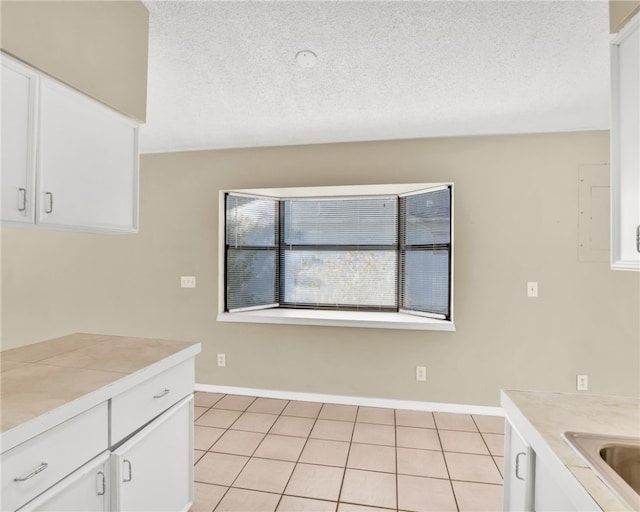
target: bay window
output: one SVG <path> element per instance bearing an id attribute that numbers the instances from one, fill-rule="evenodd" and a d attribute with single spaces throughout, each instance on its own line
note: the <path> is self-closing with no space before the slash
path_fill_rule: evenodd
<path id="1" fill-rule="evenodd" d="M 408 184 L 347 187 L 321 187 L 298 189 L 222 191 L 224 239 L 221 270 L 222 288 L 219 320 L 399 328 L 453 330 L 452 301 L 453 238 L 452 233 L 452 184 Z"/>

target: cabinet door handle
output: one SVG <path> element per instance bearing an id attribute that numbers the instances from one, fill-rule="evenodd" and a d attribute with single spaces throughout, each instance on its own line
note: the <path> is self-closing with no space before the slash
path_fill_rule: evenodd
<path id="1" fill-rule="evenodd" d="M 526 456 L 526 452 L 520 452 L 516 455 L 515 462 L 515 475 L 517 479 L 524 481 L 526 479 L 522 477 L 521 477 L 519 473 L 520 467 L 520 457 L 522 456 Z"/>
<path id="2" fill-rule="evenodd" d="M 27 200 L 26 195 L 26 189 L 24 188 L 19 188 L 18 191 L 18 211 L 22 212 L 26 212 L 26 204 Z"/>
<path id="3" fill-rule="evenodd" d="M 47 469 L 48 465 L 46 462 L 42 462 L 38 467 L 28 474 L 24 476 L 14 478 L 15 483 L 16 482 L 22 482 L 30 479 L 39 473 Z"/>
<path id="4" fill-rule="evenodd" d="M 106 484 L 105 477 L 104 473 L 101 471 L 97 473 L 97 487 L 96 494 L 99 496 L 105 495 L 106 489 Z"/>
<path id="5" fill-rule="evenodd" d="M 637 252 L 639 252 L 640 254 L 640 225 L 638 225 L 636 232 L 636 246 Z"/>
<path id="6" fill-rule="evenodd" d="M 128 465 L 128 478 L 123 478 L 123 482 L 130 482 L 132 479 L 132 466 L 130 461 L 124 458 L 123 463 Z"/>
<path id="7" fill-rule="evenodd" d="M 45 192 L 45 214 L 49 214 L 53 212 L 53 194 L 50 192 Z M 48 203 L 49 205 L 47 209 L 46 204 L 46 203 L 48 197 Z"/>
<path id="8" fill-rule="evenodd" d="M 170 390 L 168 389 L 164 389 L 160 394 L 156 395 L 154 395 L 154 398 L 157 399 L 161 398 L 169 394 Z"/>

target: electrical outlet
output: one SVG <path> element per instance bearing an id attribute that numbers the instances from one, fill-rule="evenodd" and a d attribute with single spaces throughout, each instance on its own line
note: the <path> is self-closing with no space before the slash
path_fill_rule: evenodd
<path id="1" fill-rule="evenodd" d="M 527 297 L 537 297 L 538 295 L 538 283 L 536 282 L 527 282 Z"/>
<path id="2" fill-rule="evenodd" d="M 577 375 L 576 384 L 576 389 L 579 391 L 587 391 L 588 389 L 588 375 Z"/>
<path id="3" fill-rule="evenodd" d="M 217 366 L 220 367 L 225 367 L 226 365 L 226 355 L 223 353 L 218 353 L 217 356 Z"/>
<path id="4" fill-rule="evenodd" d="M 426 381 L 426 367 L 422 366 L 416 366 L 416 380 L 419 381 Z"/>
<path id="5" fill-rule="evenodd" d="M 196 277 L 194 276 L 181 276 L 181 288 L 196 288 Z"/>

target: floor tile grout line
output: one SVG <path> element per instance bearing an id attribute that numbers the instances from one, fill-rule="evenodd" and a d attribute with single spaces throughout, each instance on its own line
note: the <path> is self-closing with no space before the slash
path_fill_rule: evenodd
<path id="1" fill-rule="evenodd" d="M 445 456 L 444 448 L 441 441 L 439 429 L 436 428 L 437 435 L 441 450 L 445 466 L 447 473 L 449 484 L 454 500 L 454 504 L 459 512 L 460 508 L 451 477 L 451 473 L 450 473 L 446 457 Z M 434 414 L 434 423 L 437 427 L 436 419 Z"/>
<path id="2" fill-rule="evenodd" d="M 501 487 L 504 485 L 501 483 L 481 482 L 482 481 L 467 480 L 459 479 L 455 479 L 450 481 L 454 482 L 469 483 L 481 485 L 487 485 L 492 486 Z"/>
<path id="3" fill-rule="evenodd" d="M 397 508 L 389 507 L 384 506 L 379 504 L 374 506 L 368 505 L 366 505 L 352 501 L 339 501 L 338 504 L 346 504 L 355 505 L 361 507 L 365 507 L 363 508 L 369 507 L 381 509 L 386 511 L 390 511 L 397 512 L 398 510 Z"/>
<path id="4" fill-rule="evenodd" d="M 353 438 L 355 431 L 355 421 L 354 421 L 348 448 L 347 452 L 347 456 L 345 461 L 344 467 L 337 500 L 339 504 L 342 497 L 343 488 L 346 476 L 347 467 L 351 451 L 351 446 L 353 442 Z M 355 406 L 356 408 L 356 419 L 359 411 L 359 406 Z"/>
<path id="5" fill-rule="evenodd" d="M 498 472 L 503 479 L 504 481 L 504 477 L 494 457 L 494 455 L 491 451 L 486 440 L 482 434 L 478 425 L 474 417 L 472 415 L 472 420 L 478 429 L 480 433 L 480 436 L 490 455 L 492 460 L 498 471 Z"/>
<path id="6" fill-rule="evenodd" d="M 398 462 L 397 429 L 397 410 L 395 409 L 393 410 L 394 424 L 394 434 L 395 448 L 394 446 L 395 457 L 396 473 L 395 471 L 396 493 L 396 511 L 398 511 L 400 507 L 399 492 L 399 466 Z"/>
<path id="7" fill-rule="evenodd" d="M 324 502 L 336 503 L 336 507 L 338 504 L 338 502 L 333 500 L 321 498 L 318 498 L 293 494 L 282 493 L 280 502 L 284 497 L 298 498 L 315 501 Z M 280 503 L 279 501 L 278 505 L 278 507 Z"/>

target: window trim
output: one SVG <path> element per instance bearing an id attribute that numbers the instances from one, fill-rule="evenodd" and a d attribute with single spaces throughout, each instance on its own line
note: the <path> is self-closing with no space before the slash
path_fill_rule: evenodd
<path id="1" fill-rule="evenodd" d="M 231 189 L 219 191 L 218 226 L 218 310 L 217 321 L 228 322 L 306 325 L 421 330 L 455 331 L 454 316 L 454 267 L 453 263 L 454 245 L 454 200 L 453 183 L 417 183 L 308 187 L 297 187 L 265 189 Z M 294 309 L 281 307 L 272 309 L 253 309 L 231 312 L 224 312 L 225 298 L 225 194 L 230 193 L 257 196 L 275 197 L 279 199 L 329 196 L 384 195 L 384 194 L 405 195 L 438 187 L 451 187 L 451 232 L 450 295 L 450 319 L 446 320 L 401 312 L 345 311 L 305 309 Z"/>

